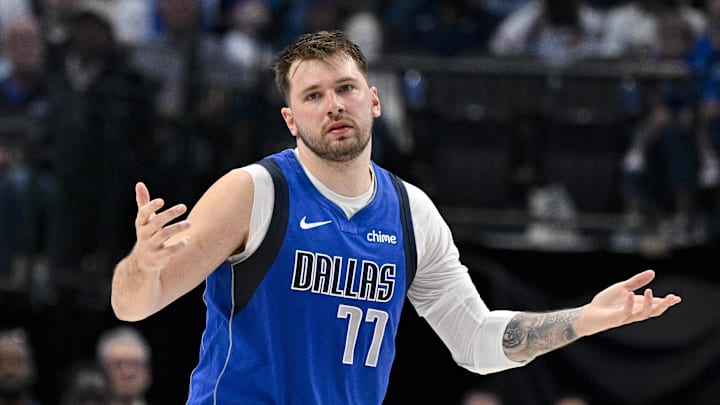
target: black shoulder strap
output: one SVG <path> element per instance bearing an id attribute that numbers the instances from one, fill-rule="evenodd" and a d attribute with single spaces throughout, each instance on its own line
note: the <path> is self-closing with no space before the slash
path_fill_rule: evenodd
<path id="1" fill-rule="evenodd" d="M 238 313 L 247 304 L 272 264 L 284 240 L 287 227 L 289 207 L 289 195 L 288 186 L 284 174 L 275 160 L 270 157 L 257 162 L 267 169 L 272 177 L 274 188 L 274 205 L 270 224 L 266 236 L 256 252 L 251 255 L 246 261 L 233 265 L 234 279 L 234 288 L 235 310 L 233 315 Z"/>
<path id="2" fill-rule="evenodd" d="M 417 255 L 416 244 L 412 220 L 408 195 L 405 186 L 400 178 L 393 174 L 389 173 L 391 180 L 399 198 L 400 206 L 400 212 L 403 230 L 403 235 L 406 264 L 406 293 L 409 289 L 415 276 L 417 265 Z"/>

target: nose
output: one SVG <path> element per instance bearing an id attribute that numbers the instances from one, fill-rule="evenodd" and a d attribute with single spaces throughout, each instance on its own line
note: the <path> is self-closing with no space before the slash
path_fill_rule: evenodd
<path id="1" fill-rule="evenodd" d="M 332 91 L 326 98 L 328 102 L 327 111 L 328 116 L 331 116 L 345 112 L 344 111 L 344 105 L 339 97 Z"/>

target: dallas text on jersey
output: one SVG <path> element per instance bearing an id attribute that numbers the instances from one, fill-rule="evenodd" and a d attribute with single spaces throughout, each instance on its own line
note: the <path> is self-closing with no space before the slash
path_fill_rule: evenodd
<path id="1" fill-rule="evenodd" d="M 291 287 L 293 290 L 306 291 L 319 294 L 343 297 L 359 300 L 382 302 L 389 302 L 394 293 L 396 270 L 396 265 L 392 263 L 378 264 L 372 261 L 350 258 L 346 260 L 342 257 L 297 250 L 295 254 L 294 270 Z"/>

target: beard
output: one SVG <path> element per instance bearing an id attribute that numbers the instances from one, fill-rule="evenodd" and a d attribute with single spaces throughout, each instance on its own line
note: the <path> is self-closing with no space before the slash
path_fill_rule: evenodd
<path id="1" fill-rule="evenodd" d="M 314 154 L 323 159 L 339 163 L 349 161 L 359 156 L 367 147 L 371 138 L 371 126 L 361 126 L 354 120 L 347 117 L 336 117 L 336 121 L 347 121 L 354 127 L 346 134 L 339 138 L 335 136 L 327 134 L 327 127 L 323 127 L 320 134 L 312 134 L 299 126 L 297 127 L 298 137 Z"/>

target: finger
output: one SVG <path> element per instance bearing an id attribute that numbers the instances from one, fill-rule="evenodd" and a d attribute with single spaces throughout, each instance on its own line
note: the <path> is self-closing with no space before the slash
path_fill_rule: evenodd
<path id="1" fill-rule="evenodd" d="M 651 282 L 655 277 L 655 272 L 652 270 L 647 270 L 637 274 L 622 283 L 622 284 L 627 291 L 634 291 L 645 286 Z"/>
<path id="2" fill-rule="evenodd" d="M 678 296 L 674 294 L 668 294 L 665 298 L 665 300 L 671 301 L 671 306 L 679 303 L 682 302 L 682 297 Z"/>
<path id="3" fill-rule="evenodd" d="M 150 200 L 149 190 L 146 185 L 142 182 L 138 182 L 135 187 L 136 198 L 136 202 L 138 207 L 138 209 L 147 204 Z"/>
<path id="4" fill-rule="evenodd" d="M 157 214 L 152 218 L 150 220 L 155 229 L 158 229 L 163 227 L 186 212 L 187 208 L 185 204 L 178 204 L 170 208 Z"/>
<path id="5" fill-rule="evenodd" d="M 150 220 L 154 217 L 156 211 L 160 209 L 164 206 L 164 199 L 158 198 L 148 202 L 140 207 L 136 216 L 136 220 L 135 225 L 138 231 L 143 227 L 149 224 Z M 148 232 L 153 233 L 157 230 L 157 228 L 147 229 Z"/>
<path id="6" fill-rule="evenodd" d="M 652 289 L 649 288 L 644 291 L 643 304 L 641 312 L 642 319 L 647 319 L 652 315 L 653 309 L 653 294 Z"/>
<path id="7" fill-rule="evenodd" d="M 681 297 L 677 296 L 673 294 L 669 294 L 663 298 L 654 298 L 654 307 L 653 311 L 652 316 L 655 317 L 662 315 L 666 310 L 682 301 Z"/>
<path id="8" fill-rule="evenodd" d="M 164 251 L 170 255 L 172 255 L 176 253 L 187 246 L 190 240 L 189 236 L 185 236 L 174 243 L 164 245 Z"/>
<path id="9" fill-rule="evenodd" d="M 186 220 L 185 221 L 181 221 L 163 228 L 156 234 L 161 244 L 164 243 L 177 234 L 190 228 L 190 222 Z"/>

